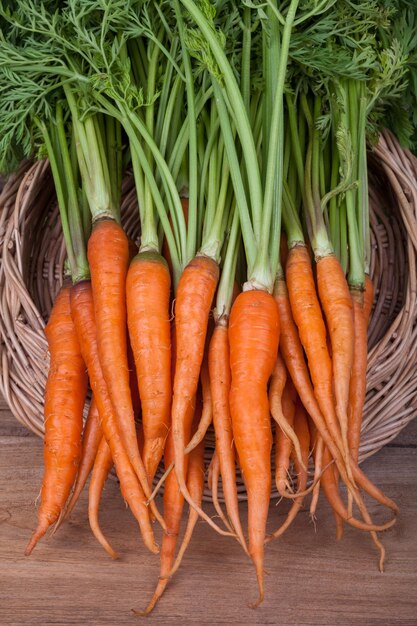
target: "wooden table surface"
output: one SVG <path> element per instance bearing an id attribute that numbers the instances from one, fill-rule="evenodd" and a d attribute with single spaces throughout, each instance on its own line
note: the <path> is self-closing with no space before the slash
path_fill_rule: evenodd
<path id="1" fill-rule="evenodd" d="M 333 517 L 325 502 L 321 501 L 316 532 L 310 522 L 307 510 L 303 510 L 293 525 L 282 538 L 269 545 L 266 554 L 266 600 L 258 610 L 248 609 L 248 603 L 256 598 L 256 589 L 253 568 L 236 543 L 214 534 L 204 521 L 197 524 L 194 537 L 181 567 L 148 622 L 157 625 L 179 625 L 246 624 L 380 626 L 417 625 L 417 419 L 391 444 L 364 464 L 367 474 L 400 504 L 401 514 L 395 527 L 383 535 L 387 553 L 386 573 L 380 574 L 377 569 L 377 555 L 367 534 L 347 528 L 342 542 L 335 542 Z M 126 510 L 115 481 L 108 482 L 102 508 L 102 527 L 120 554 L 118 562 L 110 560 L 90 533 L 86 511 L 87 498 L 84 493 L 70 520 L 56 536 L 39 544 L 30 558 L 23 557 L 23 550 L 35 523 L 35 502 L 42 477 L 42 442 L 19 425 L 2 402 L 0 412 L 0 626 L 65 626 L 69 625 L 120 626 L 136 624 L 145 618 L 134 617 L 130 609 L 144 607 L 151 594 L 158 575 L 158 558 L 147 553 L 140 543 L 136 525 Z M 271 528 L 279 525 L 287 508 L 287 503 L 271 509 Z M 370 510 L 379 521 L 386 513 L 370 502 Z"/>

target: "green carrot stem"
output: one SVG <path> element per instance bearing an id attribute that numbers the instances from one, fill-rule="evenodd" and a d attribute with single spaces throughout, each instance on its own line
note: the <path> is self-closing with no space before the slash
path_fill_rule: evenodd
<path id="1" fill-rule="evenodd" d="M 130 59 L 131 67 L 136 85 L 145 86 L 147 82 L 145 69 L 141 52 L 139 39 L 135 38 L 137 39 L 132 39 L 127 42 L 128 53 Z"/>
<path id="2" fill-rule="evenodd" d="M 209 44 L 212 53 L 221 71 L 227 97 L 235 116 L 236 127 L 242 148 L 246 171 L 250 174 L 248 178 L 251 212 L 255 240 L 259 241 L 261 226 L 261 210 L 263 198 L 260 171 L 254 141 L 246 108 L 232 68 L 220 42 L 212 26 L 198 6 L 193 0 L 180 0 L 198 26 L 201 33 Z M 241 215 L 242 233 L 244 228 Z M 247 243 L 249 243 L 248 237 L 246 236 Z M 248 206 L 247 200 L 244 205 Z"/>
<path id="3" fill-rule="evenodd" d="M 197 230 L 197 204 L 198 182 L 197 143 L 196 109 L 195 104 L 194 79 L 190 58 L 187 47 L 185 43 L 185 31 L 183 19 L 180 7 L 179 0 L 174 0 L 174 5 L 182 51 L 182 58 L 184 66 L 186 81 L 187 104 L 189 124 L 189 139 L 188 143 L 189 149 L 189 182 L 188 180 L 189 194 L 188 221 L 187 228 L 187 246 L 186 257 L 188 261 L 196 254 Z"/>
<path id="4" fill-rule="evenodd" d="M 329 202 L 329 215 L 330 235 L 333 247 L 336 255 L 340 261 L 341 255 L 341 250 L 340 231 L 341 227 L 340 222 L 340 213 L 338 205 L 338 200 L 336 195 L 333 195 Z M 339 155 L 337 150 L 334 150 L 332 157 L 332 165 L 330 187 L 332 189 L 336 188 L 339 176 Z M 335 142 L 334 136 L 332 139 L 333 143 Z"/>
<path id="5" fill-rule="evenodd" d="M 291 146 L 292 154 L 296 167 L 298 178 L 298 183 L 302 189 L 304 185 L 304 165 L 301 146 L 301 140 L 297 123 L 297 116 L 295 106 L 294 99 L 291 93 L 287 92 L 286 95 L 286 101 L 288 113 L 289 127 L 291 135 Z"/>
<path id="6" fill-rule="evenodd" d="M 281 216 L 281 204 L 283 149 L 283 98 L 291 34 L 292 28 L 298 5 L 298 0 L 291 0 L 288 8 L 282 33 L 282 40 L 279 47 L 279 62 L 276 74 L 276 85 L 274 90 L 271 111 L 271 120 L 267 127 L 268 135 L 268 145 L 264 159 L 265 183 L 262 210 L 262 223 L 257 258 L 251 275 L 249 275 L 249 280 L 255 284 L 261 285 L 271 293 L 274 285 L 276 265 L 279 255 L 275 250 L 271 264 L 270 238 L 271 228 L 274 212 L 276 213 L 276 224 L 280 224 Z M 275 43 L 271 48 L 271 64 L 273 60 L 275 47 L 279 41 L 278 34 L 279 23 L 273 20 L 276 30 L 273 38 Z M 275 240 L 273 250 L 279 244 Z M 266 99 L 268 101 L 268 89 Z"/>
<path id="7" fill-rule="evenodd" d="M 65 192 L 60 170 L 51 138 L 44 121 L 35 117 L 34 122 L 38 127 L 42 134 L 48 156 L 51 169 L 60 212 L 61 222 L 64 239 L 71 272 L 76 269 L 77 263 L 73 249 L 68 216 L 67 197 Z"/>
<path id="8" fill-rule="evenodd" d="M 252 37 L 251 26 L 251 10 L 249 7 L 245 6 L 243 10 L 243 22 L 242 27 L 243 31 L 241 61 L 241 81 L 240 85 L 242 94 L 242 98 L 248 114 L 249 116 L 250 107 L 251 89 L 250 91 L 251 71 L 251 41 Z"/>
<path id="9" fill-rule="evenodd" d="M 340 216 L 339 220 L 340 222 L 340 262 L 343 270 L 346 275 L 348 264 L 348 253 L 347 216 L 346 203 L 345 198 L 341 204 L 339 212 Z"/>
<path id="10" fill-rule="evenodd" d="M 203 239 L 200 250 L 204 254 L 211 255 L 219 261 L 224 237 L 224 233 L 228 218 L 228 201 L 232 197 L 228 193 L 230 188 L 229 184 L 230 170 L 228 161 L 225 152 L 222 148 L 217 147 L 217 159 L 221 165 L 221 177 L 217 171 L 216 180 L 216 204 L 214 218 L 210 225 L 203 233 Z"/>
<path id="11" fill-rule="evenodd" d="M 90 274 L 86 251 L 82 216 L 79 203 L 73 166 L 69 152 L 62 107 L 58 102 L 56 109 L 56 119 L 58 143 L 57 148 L 60 152 L 62 163 L 62 170 L 61 177 L 65 179 L 67 195 L 67 212 L 71 239 L 71 243 L 76 263 L 75 267 L 71 267 L 72 278 L 74 283 L 84 279 L 89 278 Z"/>
<path id="12" fill-rule="evenodd" d="M 110 186 L 112 197 L 112 204 L 118 212 L 118 219 L 120 219 L 120 211 L 122 184 L 123 165 L 122 162 L 122 140 L 121 125 L 116 119 L 111 116 L 105 116 L 106 149 L 110 179 Z"/>
<path id="13" fill-rule="evenodd" d="M 348 282 L 351 287 L 359 289 L 363 289 L 365 280 L 364 269 L 363 254 L 361 250 L 355 204 L 356 200 L 356 190 L 352 188 L 346 191 L 345 199 L 348 234 L 349 257 L 348 272 Z M 348 103 L 348 107 L 342 108 L 340 115 L 341 124 L 348 129 L 352 126 L 357 127 L 358 116 L 357 103 L 354 99 L 349 100 L 346 96 L 344 102 Z M 342 89 L 347 88 L 342 85 Z"/>
<path id="14" fill-rule="evenodd" d="M 223 266 L 218 288 L 216 300 L 216 307 L 214 313 L 215 320 L 229 316 L 231 308 L 239 247 L 239 236 L 240 232 L 238 212 L 233 205 L 231 212 L 232 219 Z"/>
<path id="15" fill-rule="evenodd" d="M 370 263 L 370 238 L 369 215 L 368 169 L 367 164 L 366 129 L 367 119 L 366 113 L 367 107 L 367 103 L 365 95 L 365 86 L 361 84 L 359 105 L 358 128 L 358 194 L 357 217 L 360 252 L 363 259 L 365 273 L 369 275 Z"/>
<path id="16" fill-rule="evenodd" d="M 146 88 L 147 104 L 145 111 L 145 121 L 146 128 L 150 136 L 154 138 L 155 108 L 155 103 L 156 79 L 157 71 L 160 61 L 161 50 L 155 43 L 151 48 L 149 55 L 149 59 Z M 158 242 L 157 231 L 157 225 L 154 212 L 152 195 L 148 181 L 145 177 L 144 184 L 144 199 L 145 203 L 144 207 L 141 239 L 144 250 L 154 249 L 155 242 Z M 146 157 L 152 169 L 154 168 L 152 153 L 149 145 L 145 145 L 145 151 Z M 163 30 L 159 28 L 158 39 L 162 39 Z"/>
<path id="17" fill-rule="evenodd" d="M 163 132 L 166 126 L 166 117 L 169 116 L 168 129 L 172 113 L 172 105 L 171 101 L 174 96 L 172 92 L 176 90 L 178 95 L 178 86 L 182 83 L 181 78 L 177 73 L 173 79 L 174 67 L 172 63 L 167 63 L 166 66 L 165 73 L 162 80 L 162 86 L 159 97 L 159 103 L 156 117 L 154 133 L 155 140 L 160 148 L 161 153 L 165 159 L 166 139 L 164 142 L 164 149 L 162 146 L 162 140 Z M 170 56 L 174 58 L 177 54 L 178 48 L 178 42 L 177 38 L 174 38 L 171 45 L 170 52 Z"/>
<path id="18" fill-rule="evenodd" d="M 280 244 L 281 232 L 282 210 L 283 180 L 284 182 L 284 144 L 282 148 L 278 150 L 277 169 L 281 174 L 277 178 L 274 190 L 274 199 L 269 244 L 271 267 L 274 280 L 277 273 L 280 269 Z M 282 144 L 284 143 L 284 119 L 282 115 L 280 123 L 280 129 L 279 133 L 281 138 Z"/>
<path id="19" fill-rule="evenodd" d="M 209 134 L 206 140 L 204 136 L 204 147 L 205 145 L 204 155 L 200 170 L 200 184 L 199 205 L 200 207 L 205 206 L 204 226 L 211 224 L 214 218 L 215 208 L 215 195 L 213 199 L 211 191 L 212 189 L 216 195 L 216 189 L 210 181 L 210 177 L 211 155 L 218 136 L 220 124 L 219 118 L 217 116 L 214 122 L 210 127 Z M 204 199 L 207 194 L 207 200 Z"/>
<path id="20" fill-rule="evenodd" d="M 270 126 L 264 195 L 264 200 L 262 210 L 262 231 L 260 241 L 260 264 L 262 268 L 266 267 L 268 259 L 268 247 L 273 209 L 274 197 L 280 201 L 280 194 L 282 187 L 282 165 L 283 141 L 282 131 L 283 125 L 283 97 L 291 34 L 293 24 L 298 6 L 298 0 L 291 0 L 285 19 L 285 25 L 283 29 L 279 58 L 271 121 Z M 272 289 L 274 277 L 272 277 L 271 289 Z M 277 168 L 279 162 L 281 169 Z"/>
<path id="21" fill-rule="evenodd" d="M 230 170 L 230 174 L 235 193 L 236 203 L 238 210 L 245 250 L 249 268 L 253 267 L 257 248 L 254 233 L 252 227 L 249 209 L 238 157 L 237 154 L 235 141 L 222 90 L 215 78 L 212 78 L 213 87 L 223 136 Z"/>
<path id="22" fill-rule="evenodd" d="M 317 160 L 317 145 L 318 141 L 317 132 L 314 125 L 314 120 L 310 110 L 306 96 L 302 94 L 301 101 L 304 114 L 306 118 L 309 130 L 309 140 L 307 148 L 305 165 L 304 170 L 304 201 L 305 215 L 308 233 L 316 258 L 323 257 L 334 252 L 327 234 L 321 210 L 320 202 L 317 201 L 317 195 L 314 184 L 317 180 L 317 173 L 315 164 Z"/>
<path id="23" fill-rule="evenodd" d="M 179 130 L 178 127 L 180 121 L 180 117 L 174 117 L 174 112 L 182 98 L 183 83 L 177 74 L 170 87 L 170 94 L 169 99 L 163 110 L 163 115 L 161 121 L 161 129 L 157 128 L 155 134 L 157 143 L 159 147 L 162 156 L 166 159 L 167 153 L 167 149 L 169 142 L 170 136 L 178 135 Z M 162 110 L 163 102 L 158 110 L 158 115 Z M 178 125 L 173 124 L 174 118 Z"/>
<path id="24" fill-rule="evenodd" d="M 304 235 L 293 197 L 289 189 L 288 183 L 284 180 L 283 185 L 283 206 L 282 215 L 284 226 L 287 236 L 287 243 L 289 248 L 290 248 L 299 243 L 304 243 Z"/>
<path id="25" fill-rule="evenodd" d="M 189 137 L 188 113 L 184 120 L 180 130 L 175 138 L 172 148 L 168 150 L 169 157 L 168 164 L 169 169 L 175 181 L 177 179 L 184 157 L 187 148 Z M 198 117 L 202 112 L 206 103 L 212 96 L 213 90 L 211 85 L 207 90 L 201 92 L 196 101 L 196 113 Z M 173 121 L 172 127 L 177 128 L 177 127 Z M 176 110 L 180 109 L 177 105 Z"/>
<path id="26" fill-rule="evenodd" d="M 99 130 L 97 116 L 93 115 L 81 121 L 76 99 L 69 86 L 65 83 L 63 86 L 71 113 L 76 141 L 78 162 L 84 187 L 92 216 L 93 222 L 104 217 L 118 221 L 119 215 L 119 208 L 113 205 L 112 200 L 111 185 L 107 160 Z"/>

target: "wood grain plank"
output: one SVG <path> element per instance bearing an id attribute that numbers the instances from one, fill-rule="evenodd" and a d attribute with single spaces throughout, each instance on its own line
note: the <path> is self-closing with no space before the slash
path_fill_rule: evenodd
<path id="1" fill-rule="evenodd" d="M 333 516 L 324 502 L 320 503 L 317 533 L 309 521 L 307 511 L 303 511 L 293 526 L 282 539 L 268 546 L 266 557 L 266 601 L 256 612 L 246 606 L 256 595 L 253 568 L 234 541 L 215 535 L 203 521 L 197 525 L 195 536 L 181 568 L 149 621 L 157 625 L 192 624 L 282 624 L 375 626 L 392 625 L 410 626 L 417 624 L 417 549 L 416 534 L 417 488 L 416 481 L 417 449 L 387 448 L 364 464 L 370 477 L 400 503 L 401 513 L 398 524 L 383 536 L 388 555 L 386 574 L 377 572 L 375 551 L 367 535 L 347 527 L 343 541 L 335 543 Z M 70 521 L 55 537 L 40 544 L 30 558 L 23 557 L 23 550 L 36 518 L 34 503 L 40 485 L 42 469 L 42 443 L 35 437 L 3 437 L 0 442 L 0 624 L 5 626 L 54 625 L 120 626 L 136 623 L 129 609 L 143 607 L 151 595 L 158 573 L 158 560 L 141 546 L 136 525 L 126 510 L 115 482 L 107 483 L 102 514 L 103 528 L 121 556 L 120 561 L 112 562 L 91 536 L 86 515 L 86 493 L 81 499 Z M 283 504 L 271 509 L 271 529 L 279 524 L 289 505 Z M 377 520 L 384 517 L 379 508 L 372 503 L 369 508 Z"/>

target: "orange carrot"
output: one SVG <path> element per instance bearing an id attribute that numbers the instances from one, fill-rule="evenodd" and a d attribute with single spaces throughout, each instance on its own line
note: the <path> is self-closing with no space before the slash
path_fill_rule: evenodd
<path id="1" fill-rule="evenodd" d="M 94 535 L 98 541 L 106 551 L 113 559 L 117 559 L 118 555 L 105 537 L 99 525 L 99 510 L 101 498 L 104 486 L 110 471 L 113 466 L 113 462 L 111 450 L 103 436 L 95 460 L 89 490 L 88 516 L 91 529 Z"/>
<path id="2" fill-rule="evenodd" d="M 202 410 L 200 419 L 194 429 L 194 433 L 190 441 L 186 447 L 184 453 L 189 454 L 203 441 L 207 431 L 213 419 L 213 409 L 209 373 L 208 369 L 207 356 L 205 356 L 202 364 L 200 376 L 202 399 Z"/>
<path id="3" fill-rule="evenodd" d="M 118 474 L 123 471 L 122 466 L 122 458 L 125 463 L 129 456 L 122 453 L 123 444 L 122 435 L 116 415 L 116 410 L 111 400 L 108 387 L 105 380 L 99 357 L 97 330 L 94 308 L 92 284 L 87 280 L 74 286 L 71 291 L 71 312 L 80 342 L 81 351 L 87 366 L 92 387 L 99 412 L 103 433 L 111 449 L 113 458 L 117 459 L 116 470 Z M 149 514 L 145 515 L 142 508 L 140 507 L 141 514 L 138 520 L 141 526 L 145 543 L 154 552 L 155 546 L 153 538 L 149 534 L 149 527 L 146 518 Z M 160 522 L 162 519 L 156 508 L 155 502 L 149 507 Z M 133 422 L 136 449 L 138 450 L 134 420 Z M 141 502 L 145 507 L 146 499 L 143 493 Z M 130 471 L 131 465 L 130 460 L 126 471 Z M 129 374 L 126 370 L 127 378 L 129 382 Z"/>
<path id="4" fill-rule="evenodd" d="M 129 261 L 129 247 L 127 237 L 122 228 L 114 220 L 107 219 L 95 222 L 88 244 L 88 260 L 90 265 L 96 327 L 98 352 L 102 371 L 117 418 L 120 435 L 130 461 L 138 477 L 146 497 L 150 497 L 150 490 L 143 462 L 138 449 L 135 428 L 134 416 L 129 384 L 129 372 L 127 356 L 127 347 L 126 278 Z M 163 527 L 164 523 L 157 510 L 154 501 L 150 504 L 153 513 Z"/>
<path id="5" fill-rule="evenodd" d="M 81 458 L 76 479 L 71 497 L 66 507 L 64 517 L 61 519 L 66 519 L 70 514 L 74 507 L 85 485 L 89 475 L 93 467 L 97 452 L 103 435 L 97 405 L 93 395 L 90 405 L 89 410 L 84 429 L 82 440 L 82 447 Z"/>
<path id="6" fill-rule="evenodd" d="M 288 297 L 287 287 L 283 280 L 278 280 L 276 284 L 274 296 L 278 306 L 281 324 L 280 348 L 286 365 L 301 400 L 312 419 L 319 433 L 322 437 L 332 456 L 335 460 L 343 480 L 352 490 L 355 500 L 360 508 L 364 506 L 363 501 L 358 491 L 354 489 L 349 480 L 339 446 L 335 444 L 329 431 L 328 425 L 321 412 L 313 391 L 312 385 L 304 358 L 303 350 L 293 317 Z M 352 460 L 351 465 L 352 471 L 356 481 L 369 495 L 395 512 L 398 512 L 398 508 L 394 502 L 384 494 L 372 483 Z M 335 433 L 340 442 L 340 432 L 338 432 L 338 423 L 335 427 Z"/>
<path id="7" fill-rule="evenodd" d="M 354 309 L 355 338 L 354 341 L 354 359 L 350 384 L 349 397 L 349 412 L 348 416 L 349 420 L 349 449 L 354 460 L 358 462 L 363 408 L 365 400 L 366 388 L 367 346 L 367 329 L 369 317 L 373 302 L 373 284 L 367 276 L 364 295 L 356 290 L 351 290 Z"/>
<path id="8" fill-rule="evenodd" d="M 340 526 L 341 523 L 346 522 L 357 528 L 364 530 L 369 530 L 373 541 L 380 554 L 379 567 L 380 571 L 384 572 L 385 549 L 378 537 L 376 531 L 379 530 L 385 530 L 389 528 L 395 523 L 395 518 L 381 528 L 375 528 L 369 515 L 366 510 L 362 512 L 366 524 L 356 521 L 346 509 L 340 497 L 338 486 L 338 479 L 334 472 L 334 468 L 331 464 L 324 472 L 321 479 L 324 493 L 333 510 L 337 524 Z M 327 448 L 325 448 L 323 458 L 326 466 L 331 462 L 331 456 Z"/>
<path id="9" fill-rule="evenodd" d="M 156 588 L 152 597 L 145 610 L 137 613 L 146 615 L 151 612 L 164 592 L 169 580 L 170 575 L 175 559 L 175 550 L 179 533 L 184 503 L 184 498 L 180 490 L 175 471 L 171 472 L 166 479 L 164 487 L 164 518 L 166 522 L 167 529 L 163 534 L 160 556 L 160 575 Z M 172 431 L 170 431 L 165 445 L 164 458 L 165 467 L 169 467 L 173 461 L 174 457 L 174 447 Z M 194 412 L 194 404 L 190 403 L 188 410 Z M 189 456 L 188 455 L 185 460 L 186 471 L 188 467 Z"/>
<path id="10" fill-rule="evenodd" d="M 364 299 L 363 306 L 366 323 L 368 325 L 371 314 L 374 298 L 374 288 L 373 283 L 369 275 L 365 274 L 365 286 Z"/>
<path id="11" fill-rule="evenodd" d="M 138 523 L 145 546 L 153 553 L 158 553 L 159 549 L 155 542 L 154 535 L 145 496 L 122 443 L 117 424 L 111 405 L 106 412 L 106 418 L 103 422 L 103 432 L 110 448 L 116 471 L 120 484 L 121 492 L 131 511 Z"/>
<path id="12" fill-rule="evenodd" d="M 356 462 L 358 461 L 363 407 L 365 399 L 366 389 L 367 342 L 367 328 L 362 303 L 362 294 L 358 292 L 352 293 L 352 297 L 354 309 L 354 359 L 350 383 L 349 404 L 348 419 L 349 425 L 348 438 L 350 451 L 353 458 Z"/>
<path id="13" fill-rule="evenodd" d="M 323 456 L 324 444 L 323 439 L 320 434 L 317 434 L 317 438 L 315 439 L 314 446 L 315 453 L 314 456 L 314 479 L 315 485 L 313 489 L 313 493 L 310 505 L 310 518 L 314 521 L 316 511 L 320 492 L 320 482 L 319 478 L 322 474 L 323 462 L 322 463 Z"/>
<path id="14" fill-rule="evenodd" d="M 163 534 L 160 555 L 160 576 L 153 595 L 144 611 L 133 611 L 139 615 L 147 615 L 152 612 L 156 604 L 164 592 L 169 581 L 169 576 L 175 560 L 175 550 L 179 533 L 184 503 L 184 498 L 180 490 L 176 473 L 171 471 L 167 475 L 165 480 L 163 500 L 164 504 L 164 517 L 166 524 L 166 529 Z M 185 435 L 186 439 L 190 437 L 194 411 L 198 413 L 201 409 L 201 404 L 194 395 L 187 407 L 187 413 L 185 421 L 186 428 Z M 175 455 L 172 428 L 167 436 L 164 452 L 164 463 L 166 470 L 173 464 Z M 175 321 L 171 325 L 171 351 L 172 355 L 171 370 L 172 379 L 174 378 L 176 362 L 176 340 Z M 185 458 L 185 471 L 187 473 L 189 457 L 188 454 Z"/>
<path id="15" fill-rule="evenodd" d="M 189 454 L 187 477 L 187 487 L 193 500 L 201 507 L 202 501 L 204 489 L 204 441 L 201 441 Z M 191 507 L 190 507 L 188 520 L 184 536 L 173 567 L 170 573 L 170 577 L 173 576 L 181 564 L 183 557 L 192 537 L 194 529 L 199 518 L 199 514 Z M 196 431 L 200 418 L 199 414 L 201 409 L 196 409 L 194 417 L 193 430 Z"/>
<path id="16" fill-rule="evenodd" d="M 259 598 L 253 606 L 260 605 L 264 596 L 263 569 L 265 532 L 271 489 L 271 465 L 270 458 L 272 439 L 267 388 L 268 381 L 273 371 L 277 356 L 279 337 L 279 320 L 277 307 L 273 297 L 264 291 L 250 290 L 240 294 L 232 306 L 229 329 L 231 374 L 230 405 L 234 438 L 242 471 L 245 477 L 248 499 L 248 522 L 249 552 L 255 564 L 259 589 Z"/>
<path id="17" fill-rule="evenodd" d="M 129 371 L 129 383 L 131 395 L 133 412 L 134 412 L 135 420 L 141 419 L 141 407 L 140 400 L 137 377 L 135 362 L 130 340 L 128 335 L 127 340 L 127 352 Z M 142 457 L 142 451 L 141 454 Z"/>
<path id="18" fill-rule="evenodd" d="M 380 525 L 376 525 L 366 521 L 363 522 L 349 515 L 343 502 L 340 496 L 338 486 L 333 469 L 333 465 L 331 464 L 332 458 L 327 448 L 325 448 L 323 455 L 323 462 L 325 469 L 321 477 L 321 483 L 327 499 L 332 507 L 344 521 L 356 528 L 366 531 L 381 531 L 386 530 L 394 525 L 396 519 L 394 518 L 385 524 Z"/>
<path id="19" fill-rule="evenodd" d="M 212 502 L 217 514 L 222 521 L 226 528 L 231 532 L 233 532 L 233 530 L 223 511 L 219 501 L 218 495 L 218 491 L 220 474 L 220 467 L 219 458 L 216 450 L 215 450 L 212 457 L 209 467 L 208 480 L 208 485 L 211 492 L 212 498 Z"/>
<path id="20" fill-rule="evenodd" d="M 143 460 L 150 488 L 157 468 L 161 459 L 170 424 L 171 394 L 171 348 L 169 310 L 170 292 L 170 277 L 168 267 L 165 261 L 160 255 L 150 252 L 142 252 L 134 258 L 129 268 L 126 287 L 129 334 L 134 354 L 141 405 L 144 436 Z"/>
<path id="21" fill-rule="evenodd" d="M 209 315 L 219 276 L 219 268 L 216 262 L 207 256 L 198 255 L 188 264 L 181 275 L 177 291 L 175 311 L 176 345 L 176 353 L 173 400 L 172 405 L 172 427 L 175 456 L 175 471 L 180 489 L 187 502 L 196 509 L 202 518 L 221 534 L 228 534 L 216 524 L 212 520 L 192 499 L 186 487 L 185 474 L 185 457 L 184 450 L 188 440 L 185 432 L 190 432 L 191 424 L 187 424 L 186 418 L 190 401 L 196 393 L 203 359 Z"/>
<path id="22" fill-rule="evenodd" d="M 203 391 L 203 408 L 198 426 L 188 444 L 184 450 L 184 455 L 187 455 L 191 452 L 202 442 L 211 423 L 213 418 L 212 403 L 209 376 L 207 365 L 207 359 L 205 355 L 202 365 L 200 378 Z M 175 463 L 173 461 L 168 467 L 158 482 L 152 493 L 150 500 L 152 500 L 164 483 L 167 477 L 175 467 Z"/>
<path id="23" fill-rule="evenodd" d="M 229 342 L 227 321 L 222 317 L 216 325 L 209 345 L 209 368 L 210 384 L 213 406 L 213 418 L 218 456 L 227 513 L 234 529 L 244 550 L 247 551 L 246 541 L 243 532 L 240 519 L 237 494 L 233 436 L 229 402 L 229 395 L 231 383 Z"/>
<path id="24" fill-rule="evenodd" d="M 277 489 L 280 495 L 286 497 L 287 493 L 292 491 L 287 478 L 289 472 L 292 443 L 277 423 L 275 431 L 275 480 Z M 281 401 L 282 405 L 281 412 L 286 422 L 293 428 L 297 396 L 293 384 L 289 378 L 285 383 L 284 387 L 281 393 L 282 396 Z M 270 407 L 271 405 L 271 387 L 270 389 Z"/>
<path id="25" fill-rule="evenodd" d="M 355 335 L 352 300 L 346 278 L 338 258 L 334 254 L 319 259 L 316 265 L 318 292 L 325 315 L 332 348 L 333 387 L 336 404 L 336 412 L 339 420 L 344 448 L 348 452 L 348 415 L 349 391 L 354 349 L 354 339 Z"/>
<path id="26" fill-rule="evenodd" d="M 351 293 L 354 310 L 354 325 L 355 329 L 354 344 L 354 358 L 350 383 L 349 395 L 348 422 L 349 429 L 348 434 L 348 441 L 350 453 L 355 462 L 358 462 L 362 422 L 363 409 L 365 401 L 366 391 L 367 345 L 367 328 L 370 314 L 373 302 L 373 283 L 367 275 L 365 281 L 365 293 L 351 288 Z M 348 507 L 348 511 L 351 512 L 352 506 L 352 499 L 349 493 Z"/>
<path id="27" fill-rule="evenodd" d="M 333 381 L 332 364 L 327 347 L 327 335 L 325 326 L 316 292 L 310 258 L 307 249 L 304 245 L 297 245 L 289 250 L 286 273 L 288 292 L 293 318 L 298 328 L 299 338 L 306 354 L 315 396 L 332 437 L 348 464 L 347 453 L 342 440 L 333 400 Z"/>
<path id="28" fill-rule="evenodd" d="M 287 419 L 282 406 L 281 400 L 287 379 L 287 374 L 284 362 L 280 354 L 278 352 L 276 363 L 271 378 L 269 389 L 269 401 L 271 414 L 279 428 L 285 435 L 287 439 L 291 442 L 295 449 L 299 459 L 301 459 L 301 455 L 300 446 L 292 426 L 292 419 L 295 411 L 289 412 L 290 420 Z M 290 497 L 291 494 L 285 490 L 285 480 L 281 484 L 283 497 Z M 291 392 L 294 396 L 293 400 L 295 406 L 296 393 L 292 387 Z M 288 459 L 291 450 L 291 446 L 288 447 Z"/>
<path id="29" fill-rule="evenodd" d="M 308 426 L 307 415 L 303 406 L 299 400 L 296 404 L 294 418 L 294 426 L 295 432 L 300 443 L 303 463 L 304 467 L 302 466 L 293 450 L 292 453 L 295 470 L 297 474 L 297 493 L 300 494 L 306 490 L 308 474 L 306 469 L 308 465 L 310 442 L 310 436 Z M 302 506 L 303 502 L 303 496 L 299 495 L 292 505 L 283 524 L 268 538 L 268 541 L 281 536 L 294 520 Z"/>
<path id="30" fill-rule="evenodd" d="M 25 550 L 25 555 L 29 555 L 39 540 L 58 518 L 64 507 L 75 479 L 81 455 L 82 414 L 87 388 L 87 375 L 78 340 L 71 317 L 70 304 L 70 287 L 63 287 L 57 296 L 45 331 L 50 355 L 50 365 L 46 386 L 44 412 L 45 422 L 44 457 L 44 474 L 41 492 L 41 504 L 38 511 L 38 524 Z"/>

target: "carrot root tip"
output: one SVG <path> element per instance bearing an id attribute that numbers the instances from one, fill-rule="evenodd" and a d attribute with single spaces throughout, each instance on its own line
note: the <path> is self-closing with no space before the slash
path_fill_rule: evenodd
<path id="1" fill-rule="evenodd" d="M 314 528 L 314 532 L 317 533 L 317 518 L 315 514 L 314 513 L 310 513 L 310 521 L 312 524 Z"/>
<path id="2" fill-rule="evenodd" d="M 261 592 L 256 602 L 249 604 L 249 608 L 254 609 L 258 608 L 263 601 L 264 599 L 264 592 Z"/>
<path id="3" fill-rule="evenodd" d="M 33 550 L 39 541 L 46 533 L 48 529 L 49 525 L 42 525 L 37 528 L 33 533 L 25 549 L 24 554 L 26 556 L 30 556 Z"/>

